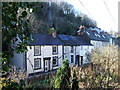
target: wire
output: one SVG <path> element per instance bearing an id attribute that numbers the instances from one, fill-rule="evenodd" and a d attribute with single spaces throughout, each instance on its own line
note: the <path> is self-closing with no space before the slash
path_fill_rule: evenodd
<path id="1" fill-rule="evenodd" d="M 110 15 L 110 16 L 116 25 L 117 25 L 117 24 L 110 11 L 105 1 L 106 0 L 103 0 L 104 3 Z"/>
<path id="2" fill-rule="evenodd" d="M 92 18 L 93 18 L 91 14 L 90 13 L 87 8 L 85 8 L 84 4 L 79 0 L 80 3 L 84 8 L 90 16 Z"/>

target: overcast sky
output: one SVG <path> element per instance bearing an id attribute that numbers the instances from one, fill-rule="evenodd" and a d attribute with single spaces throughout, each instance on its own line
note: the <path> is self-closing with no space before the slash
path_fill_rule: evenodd
<path id="1" fill-rule="evenodd" d="M 118 3 L 120 0 L 82 0 L 78 1 L 80 0 L 67 0 L 69 3 L 73 5 L 76 9 L 77 10 L 83 13 L 88 15 L 89 17 L 93 19 L 97 22 L 97 26 L 102 29 L 106 31 L 115 30 L 113 31 L 118 31 Z M 108 6 L 108 8 L 111 13 L 112 17 L 110 15 L 104 3 L 104 1 L 105 1 L 107 6 Z M 81 5 L 80 1 L 83 3 Z M 84 8 L 83 6 L 84 4 Z"/>

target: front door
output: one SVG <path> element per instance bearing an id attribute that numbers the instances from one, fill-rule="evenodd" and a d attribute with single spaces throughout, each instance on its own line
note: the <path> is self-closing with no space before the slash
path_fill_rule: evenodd
<path id="1" fill-rule="evenodd" d="M 50 59 L 44 59 L 44 71 L 47 72 L 50 70 Z"/>
<path id="2" fill-rule="evenodd" d="M 76 55 L 76 59 L 75 64 L 77 64 L 79 67 L 79 55 Z"/>
<path id="3" fill-rule="evenodd" d="M 80 64 L 83 65 L 83 56 L 80 56 Z"/>

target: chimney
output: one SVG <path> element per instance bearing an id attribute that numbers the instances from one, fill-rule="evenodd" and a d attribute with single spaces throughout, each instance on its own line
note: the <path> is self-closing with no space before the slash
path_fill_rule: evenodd
<path id="1" fill-rule="evenodd" d="M 55 30 L 52 34 L 52 35 L 55 39 L 57 34 Z"/>
<path id="2" fill-rule="evenodd" d="M 84 26 L 80 26 L 78 32 L 77 30 L 77 35 L 82 35 L 85 29 L 85 27 Z"/>

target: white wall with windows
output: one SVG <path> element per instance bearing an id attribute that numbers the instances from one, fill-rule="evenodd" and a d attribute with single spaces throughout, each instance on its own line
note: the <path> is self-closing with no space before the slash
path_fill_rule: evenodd
<path id="1" fill-rule="evenodd" d="M 44 67 L 45 63 L 44 62 L 47 57 L 49 60 L 49 64 L 48 62 L 49 66 L 49 70 L 57 69 L 58 67 L 62 66 L 62 46 L 60 45 L 58 46 L 31 46 L 31 50 L 29 46 L 27 46 L 28 50 L 26 57 L 27 55 L 27 72 L 28 74 L 36 72 L 44 72 Z"/>
<path id="2" fill-rule="evenodd" d="M 93 50 L 94 46 L 89 46 L 85 45 L 87 46 L 84 45 L 82 46 L 64 46 L 64 58 L 67 58 L 69 61 L 70 65 L 75 65 L 76 59 L 76 57 L 78 54 L 80 59 L 82 56 L 83 59 L 82 64 L 85 64 L 89 62 L 89 61 L 85 59 L 87 59 L 86 56 L 86 52 L 91 52 Z"/>

